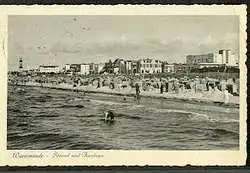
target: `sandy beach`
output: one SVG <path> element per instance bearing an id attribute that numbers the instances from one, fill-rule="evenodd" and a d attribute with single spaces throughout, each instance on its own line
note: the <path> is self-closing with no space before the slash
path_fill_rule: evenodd
<path id="1" fill-rule="evenodd" d="M 193 102 L 215 103 L 239 107 L 239 96 L 234 96 L 228 93 L 226 95 L 222 92 L 218 90 L 213 90 L 195 93 L 191 91 L 189 92 L 181 92 L 177 93 L 171 92 L 165 93 L 160 93 L 159 90 L 155 89 L 156 90 L 146 91 L 141 90 L 140 96 L 143 97 L 159 98 L 164 99 L 174 99 Z M 112 89 L 107 86 L 99 88 L 95 86 L 90 85 L 86 86 L 79 86 L 74 88 L 72 85 L 63 83 L 64 84 L 56 84 L 46 83 L 41 85 L 40 83 L 32 82 L 27 82 L 25 83 L 20 83 L 16 84 L 21 86 L 21 85 L 33 87 L 41 87 L 57 89 L 68 90 L 74 90 L 79 92 L 94 93 L 98 93 L 110 95 L 119 95 L 129 97 L 134 97 L 135 95 L 135 88 L 127 87 L 129 88 L 116 88 Z"/>

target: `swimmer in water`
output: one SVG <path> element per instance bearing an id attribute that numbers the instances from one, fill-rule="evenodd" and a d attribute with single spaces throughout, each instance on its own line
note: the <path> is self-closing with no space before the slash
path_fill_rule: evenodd
<path id="1" fill-rule="evenodd" d="M 110 110 L 108 111 L 106 111 L 105 114 L 105 120 L 106 122 L 110 122 L 114 121 L 114 113 Z"/>

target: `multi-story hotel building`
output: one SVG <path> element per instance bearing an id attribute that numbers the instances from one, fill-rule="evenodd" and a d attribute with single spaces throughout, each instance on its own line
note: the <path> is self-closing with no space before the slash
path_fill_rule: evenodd
<path id="1" fill-rule="evenodd" d="M 231 50 L 227 50 L 223 49 L 224 50 L 220 50 L 216 52 L 215 53 L 216 60 L 215 62 L 219 64 L 225 64 L 229 66 L 237 66 L 238 64 L 236 57 L 236 55 L 232 54 Z"/>
<path id="2" fill-rule="evenodd" d="M 148 59 L 142 59 L 138 61 L 139 73 L 144 74 L 148 74 L 161 73 L 162 71 L 162 62 L 160 60 L 156 60 L 147 58 Z"/>
<path id="3" fill-rule="evenodd" d="M 66 64 L 64 68 L 65 73 L 66 72 L 70 72 L 79 74 L 86 75 L 90 74 L 90 66 L 91 65 L 87 64 L 81 63 L 83 64 Z"/>
<path id="4" fill-rule="evenodd" d="M 90 65 L 88 64 L 80 64 L 80 74 L 85 75 L 89 75 L 90 73 Z"/>
<path id="5" fill-rule="evenodd" d="M 125 63 L 126 74 L 134 74 L 138 73 L 138 61 L 134 60 L 127 60 Z"/>
<path id="6" fill-rule="evenodd" d="M 237 63 L 236 56 L 232 54 L 231 50 L 222 49 L 222 50 L 217 51 L 213 53 L 202 54 L 196 55 L 190 55 L 186 56 L 186 63 L 189 64 L 224 64 L 228 66 L 237 66 Z"/>

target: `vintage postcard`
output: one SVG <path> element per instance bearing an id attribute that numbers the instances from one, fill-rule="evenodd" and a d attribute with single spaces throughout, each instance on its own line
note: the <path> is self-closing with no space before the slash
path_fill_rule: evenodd
<path id="1" fill-rule="evenodd" d="M 0 57 L 1 85 L 0 104 L 1 116 L 0 145 L 0 164 L 14 166 L 81 165 L 107 166 L 122 165 L 173 165 L 177 166 L 194 165 L 245 165 L 246 155 L 246 95 L 246 5 L 240 5 L 203 5 L 180 6 L 142 5 L 92 6 L 0 6 Z"/>

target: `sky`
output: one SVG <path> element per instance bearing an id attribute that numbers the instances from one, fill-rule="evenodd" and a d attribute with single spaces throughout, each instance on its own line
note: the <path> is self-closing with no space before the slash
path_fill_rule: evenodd
<path id="1" fill-rule="evenodd" d="M 170 63 L 184 63 L 186 55 L 193 54 L 199 54 L 213 52 L 220 49 L 231 49 L 233 52 L 238 53 L 238 43 L 239 23 L 237 16 L 128 16 L 85 16 L 9 16 L 8 21 L 8 66 L 9 70 L 16 70 L 18 67 L 18 61 L 19 57 L 23 58 L 24 68 L 36 68 L 40 65 L 58 65 L 61 67 L 66 64 L 77 63 L 99 63 L 118 58 L 130 59 L 153 58 L 167 61 Z"/>

